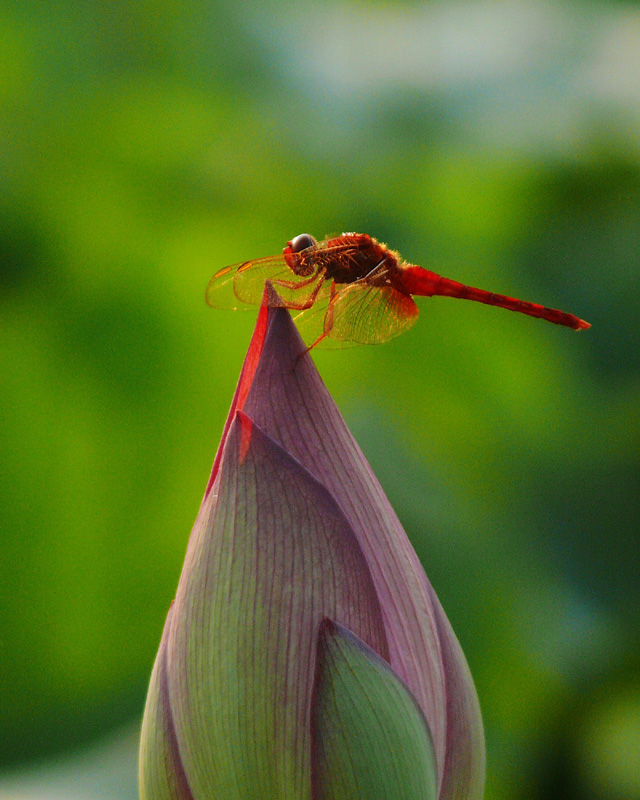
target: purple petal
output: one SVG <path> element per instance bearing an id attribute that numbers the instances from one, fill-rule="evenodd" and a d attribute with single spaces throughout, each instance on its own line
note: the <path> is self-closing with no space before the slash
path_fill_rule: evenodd
<path id="1" fill-rule="evenodd" d="M 447 701 L 447 742 L 445 762 L 439 796 L 440 800 L 456 800 L 460 798 L 482 798 L 485 780 L 485 742 L 480 707 L 470 671 L 459 643 L 435 593 L 430 586 L 434 610 L 436 614 L 443 658 Z"/>
<path id="2" fill-rule="evenodd" d="M 477 702 L 472 684 L 456 715 L 457 723 L 448 718 L 453 708 L 447 697 L 453 660 L 462 662 L 461 672 L 467 669 L 461 650 L 443 653 L 440 640 L 441 611 L 433 607 L 432 590 L 416 554 L 362 452 L 353 438 L 308 355 L 303 355 L 305 348 L 287 311 L 271 308 L 259 361 L 244 403 L 245 410 L 265 432 L 290 453 L 324 485 L 339 504 L 354 531 L 369 566 L 381 606 L 389 648 L 389 661 L 393 669 L 413 692 L 431 727 L 441 781 L 447 760 L 455 764 L 458 748 L 465 752 L 477 745 L 477 737 L 469 740 L 470 731 L 476 728 Z M 469 717 L 463 725 L 459 719 Z"/>
<path id="3" fill-rule="evenodd" d="M 269 316 L 269 308 L 264 304 L 260 309 L 255 328 L 232 401 L 231 407 L 224 427 L 223 432 L 205 492 L 205 500 L 209 493 L 216 478 L 226 438 L 231 424 L 234 420 L 237 410 L 242 410 L 253 381 L 256 370 L 258 366 L 265 338 Z"/>
<path id="4" fill-rule="evenodd" d="M 216 476 L 195 525 L 177 595 L 168 648 L 169 690 L 180 752 L 195 798 L 289 797 L 303 800 L 310 797 L 310 737 L 309 720 L 318 628 L 325 615 L 341 621 L 378 652 L 389 657 L 379 605 L 366 559 L 344 514 L 324 486 L 239 410 L 227 432 Z"/>
<path id="5" fill-rule="evenodd" d="M 167 644 L 172 617 L 172 608 L 170 608 L 150 682 L 141 734 L 139 775 L 140 781 L 140 795 L 143 800 L 194 800 L 183 767 L 178 749 L 168 691 L 167 666 Z"/>

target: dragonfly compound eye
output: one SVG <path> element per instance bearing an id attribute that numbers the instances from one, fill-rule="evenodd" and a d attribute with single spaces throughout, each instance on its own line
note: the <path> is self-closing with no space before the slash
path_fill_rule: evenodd
<path id="1" fill-rule="evenodd" d="M 315 246 L 317 243 L 314 237 L 306 233 L 304 233 L 297 236 L 291 241 L 288 243 L 293 253 L 298 253 L 308 248 Z"/>

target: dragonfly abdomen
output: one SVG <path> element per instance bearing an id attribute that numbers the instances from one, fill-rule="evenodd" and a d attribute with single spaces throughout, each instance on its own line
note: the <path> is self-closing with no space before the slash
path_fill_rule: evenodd
<path id="1" fill-rule="evenodd" d="M 420 296 L 445 296 L 470 300 L 518 312 L 577 330 L 589 328 L 590 324 L 575 316 L 557 309 L 550 308 L 534 303 L 490 292 L 460 283 L 414 265 L 408 265 L 402 269 L 402 281 L 408 291 L 412 294 Z"/>
<path id="2" fill-rule="evenodd" d="M 542 306 L 542 305 L 476 289 L 472 287 L 462 285 L 464 289 L 458 294 L 452 293 L 451 296 L 467 299 L 525 314 L 534 317 L 544 319 L 552 323 L 569 327 L 578 330 L 590 327 L 587 323 L 575 316 L 557 309 Z"/>

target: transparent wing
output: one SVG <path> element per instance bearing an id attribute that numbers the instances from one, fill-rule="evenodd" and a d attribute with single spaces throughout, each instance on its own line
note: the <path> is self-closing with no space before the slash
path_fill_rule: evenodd
<path id="1" fill-rule="evenodd" d="M 363 344 L 374 344 L 386 342 L 400 335 L 411 327 L 417 319 L 419 311 L 411 296 L 400 291 L 389 285 L 374 285 L 364 282 L 356 282 L 345 287 L 329 303 L 324 321 L 324 331 L 328 338 L 343 342 Z"/>
<path id="2" fill-rule="evenodd" d="M 326 281 L 321 288 L 315 301 L 312 306 L 293 315 L 293 319 L 304 342 L 309 346 L 314 345 L 324 332 L 326 315 L 332 298 L 337 296 L 336 290 L 332 288 L 332 282 Z M 322 349 L 341 349 L 359 344 L 355 341 L 332 339 L 326 336 L 316 345 Z"/>
<path id="3" fill-rule="evenodd" d="M 351 243 L 341 243 L 328 247 L 322 241 L 314 251 L 306 255 L 305 276 L 297 275 L 287 264 L 283 255 L 271 256 L 225 267 L 217 272 L 211 279 L 206 290 L 206 301 L 211 307 L 229 309 L 244 309 L 261 303 L 266 282 L 270 281 L 279 299 L 273 295 L 275 305 L 280 305 L 293 309 L 302 309 L 314 300 L 318 286 L 324 279 L 324 274 L 336 259 L 347 259 L 358 249 Z"/>
<path id="4" fill-rule="evenodd" d="M 210 280 L 206 290 L 206 300 L 209 305 L 215 308 L 232 309 L 245 309 L 253 305 L 260 305 L 266 281 L 278 281 L 299 282 L 304 279 L 297 277 L 286 263 L 282 255 L 278 255 L 232 265 L 219 270 Z"/>

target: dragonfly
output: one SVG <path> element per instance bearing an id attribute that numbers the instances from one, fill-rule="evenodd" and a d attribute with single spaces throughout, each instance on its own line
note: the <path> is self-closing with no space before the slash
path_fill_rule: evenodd
<path id="1" fill-rule="evenodd" d="M 211 278 L 206 291 L 206 302 L 214 308 L 242 309 L 261 304 L 290 309 L 309 350 L 319 345 L 341 347 L 356 344 L 376 344 L 386 342 L 405 332 L 416 322 L 419 310 L 413 298 L 441 296 L 465 299 L 518 312 L 577 330 L 590 328 L 590 323 L 566 312 L 469 286 L 403 260 L 399 254 L 367 234 L 351 232 L 319 241 L 309 234 L 303 233 L 288 241 L 281 254 L 238 263 L 222 268 Z"/>

